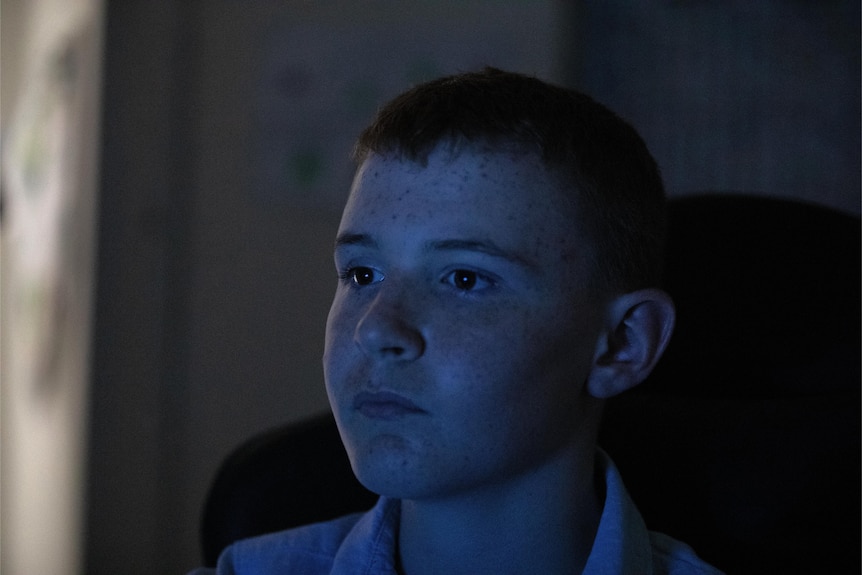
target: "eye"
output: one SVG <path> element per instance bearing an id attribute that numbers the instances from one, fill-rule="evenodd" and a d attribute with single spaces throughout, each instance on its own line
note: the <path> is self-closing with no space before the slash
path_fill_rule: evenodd
<path id="1" fill-rule="evenodd" d="M 477 289 L 483 289 L 490 286 L 492 282 L 490 279 L 475 271 L 463 269 L 457 269 L 448 274 L 443 281 L 449 284 L 455 288 L 462 291 L 473 291 Z"/>
<path id="2" fill-rule="evenodd" d="M 365 286 L 382 281 L 383 276 L 372 268 L 363 266 L 359 266 L 357 267 L 351 268 L 341 275 L 341 278 L 345 280 L 349 280 L 356 285 L 361 286 Z"/>

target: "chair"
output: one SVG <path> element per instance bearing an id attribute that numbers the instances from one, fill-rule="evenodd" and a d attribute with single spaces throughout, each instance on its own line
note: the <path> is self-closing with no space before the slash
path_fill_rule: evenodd
<path id="1" fill-rule="evenodd" d="M 232 542 L 244 538 L 334 518 L 351 512 L 368 510 L 376 502 L 377 496 L 364 488 L 354 477 L 332 415 L 327 413 L 302 422 L 266 432 L 243 443 L 222 463 L 206 499 L 201 525 L 201 539 L 204 566 L 214 566 L 221 551 Z"/>
<path id="2" fill-rule="evenodd" d="M 665 355 L 646 382 L 608 403 L 600 442 L 615 460 L 648 525 L 690 543 L 703 558 L 731 573 L 831 573 L 858 572 L 860 555 L 860 219 L 812 205 L 784 200 L 721 194 L 672 201 L 665 286 L 678 305 L 678 325 Z"/>
<path id="3" fill-rule="evenodd" d="M 629 489 L 651 529 L 663 531 L 692 545 L 703 558 L 730 573 L 832 573 L 858 570 L 860 555 L 860 218 L 801 202 L 717 193 L 671 201 L 666 284 L 678 307 L 677 330 L 664 357 L 644 384 L 608 402 L 600 442 L 618 464 Z M 354 479 L 330 414 L 270 432 L 245 443 L 225 461 L 213 485 L 203 512 L 202 537 L 205 564 L 212 565 L 221 549 L 235 539 L 329 518 L 369 508 L 376 499 Z"/>

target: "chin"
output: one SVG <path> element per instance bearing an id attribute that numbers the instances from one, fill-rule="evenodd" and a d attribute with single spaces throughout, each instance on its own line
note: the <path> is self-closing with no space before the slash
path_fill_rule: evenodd
<path id="1" fill-rule="evenodd" d="M 415 499 L 429 496 L 438 490 L 436 484 L 440 481 L 432 471 L 420 471 L 416 469 L 415 462 L 401 454 L 391 452 L 384 454 L 378 453 L 367 454 L 360 459 L 351 454 L 351 463 L 354 474 L 358 480 L 366 489 L 384 497 L 402 499 Z"/>
<path id="2" fill-rule="evenodd" d="M 375 471 L 354 470 L 355 475 L 361 484 L 368 490 L 381 496 L 396 499 L 411 499 L 421 497 L 423 490 L 418 488 L 417 483 L 405 474 L 392 471 L 385 472 Z"/>

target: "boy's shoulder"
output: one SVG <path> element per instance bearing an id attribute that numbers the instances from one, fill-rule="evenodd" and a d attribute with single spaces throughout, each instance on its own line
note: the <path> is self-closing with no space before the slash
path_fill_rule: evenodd
<path id="1" fill-rule="evenodd" d="M 399 501 L 381 498 L 370 511 L 346 515 L 332 520 L 259 536 L 239 541 L 227 548 L 220 556 L 215 574 L 211 571 L 199 571 L 195 575 L 259 575 L 263 573 L 300 573 L 307 575 L 338 573 L 354 573 L 359 565 L 365 566 L 365 573 L 373 574 L 394 572 L 393 563 L 395 534 L 400 508 Z"/>
<path id="2" fill-rule="evenodd" d="M 664 575 L 724 575 L 722 571 L 703 561 L 690 546 L 662 533 L 650 531 L 649 537 L 652 550 L 653 564 L 656 573 Z"/>
<path id="3" fill-rule="evenodd" d="M 270 569 L 282 569 L 292 567 L 303 573 L 328 572 L 336 555 L 344 540 L 364 514 L 355 513 L 327 521 L 303 526 L 242 540 L 229 547 L 220 559 L 220 563 L 232 564 L 236 574 L 266 572 Z"/>

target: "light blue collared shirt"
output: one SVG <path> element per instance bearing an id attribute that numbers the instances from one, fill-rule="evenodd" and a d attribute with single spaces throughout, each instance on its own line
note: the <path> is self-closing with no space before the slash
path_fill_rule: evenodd
<path id="1" fill-rule="evenodd" d="M 313 575 L 395 575 L 396 539 L 400 516 L 400 500 L 382 497 L 370 511 L 346 516 L 334 520 L 240 541 L 227 548 L 219 559 L 217 569 L 198 569 L 188 575 L 273 575 L 290 574 Z M 617 468 L 606 454 L 599 449 L 597 462 L 604 471 L 606 490 L 605 503 L 591 553 L 582 575 L 721 575 L 720 571 L 701 561 L 690 547 L 666 535 L 648 531 L 640 514 L 626 491 Z"/>

